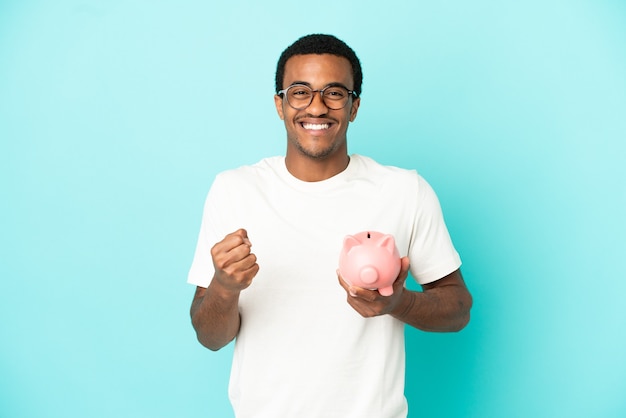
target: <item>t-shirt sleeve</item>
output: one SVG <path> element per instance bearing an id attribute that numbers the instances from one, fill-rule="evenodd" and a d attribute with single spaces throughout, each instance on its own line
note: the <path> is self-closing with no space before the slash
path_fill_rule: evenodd
<path id="1" fill-rule="evenodd" d="M 445 223 L 440 203 L 433 189 L 422 177 L 418 175 L 417 211 L 412 233 L 412 240 L 409 255 L 411 264 L 410 271 L 412 275 L 418 283 L 423 284 L 429 283 L 444 277 L 459 268 L 461 264 L 460 256 L 454 247 Z"/>
<path id="2" fill-rule="evenodd" d="M 219 231 L 220 217 L 216 203 L 222 199 L 221 192 L 222 188 L 218 176 L 212 185 L 205 201 L 200 230 L 192 263 L 188 276 L 187 282 L 200 287 L 208 287 L 212 279 L 214 272 L 214 268 L 211 253 L 211 248 L 219 241 L 224 238 L 219 236 L 221 232 Z"/>

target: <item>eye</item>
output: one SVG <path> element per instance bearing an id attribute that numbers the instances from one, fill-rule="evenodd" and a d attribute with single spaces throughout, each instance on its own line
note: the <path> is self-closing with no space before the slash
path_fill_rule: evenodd
<path id="1" fill-rule="evenodd" d="M 296 86 L 298 87 L 293 87 L 289 90 L 289 94 L 293 97 L 299 99 L 306 98 L 311 95 L 311 90 L 305 87 Z"/>
<path id="2" fill-rule="evenodd" d="M 333 87 L 326 89 L 324 92 L 324 96 L 330 99 L 335 100 L 339 100 L 345 98 L 347 95 L 347 91 L 344 89 L 340 87 Z"/>

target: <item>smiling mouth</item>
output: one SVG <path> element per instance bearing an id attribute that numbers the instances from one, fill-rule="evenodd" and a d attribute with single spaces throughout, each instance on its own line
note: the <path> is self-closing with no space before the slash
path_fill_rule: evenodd
<path id="1" fill-rule="evenodd" d="M 301 123 L 301 125 L 304 129 L 318 131 L 325 130 L 329 129 L 331 125 L 328 123 L 321 124 L 305 123 Z"/>

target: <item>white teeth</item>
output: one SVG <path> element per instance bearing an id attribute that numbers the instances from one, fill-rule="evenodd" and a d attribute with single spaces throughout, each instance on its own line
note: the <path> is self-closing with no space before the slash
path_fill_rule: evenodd
<path id="1" fill-rule="evenodd" d="M 314 130 L 322 130 L 327 129 L 329 128 L 329 124 L 317 124 L 303 123 L 302 125 L 305 129 Z"/>

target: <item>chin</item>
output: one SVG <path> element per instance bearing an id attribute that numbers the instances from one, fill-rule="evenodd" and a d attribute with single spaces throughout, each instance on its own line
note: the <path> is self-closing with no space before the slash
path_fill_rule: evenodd
<path id="1" fill-rule="evenodd" d="M 335 144 L 325 147 L 307 147 L 302 144 L 299 140 L 294 140 L 293 143 L 296 149 L 300 154 L 309 158 L 319 160 L 323 160 L 335 154 L 340 147 Z"/>

